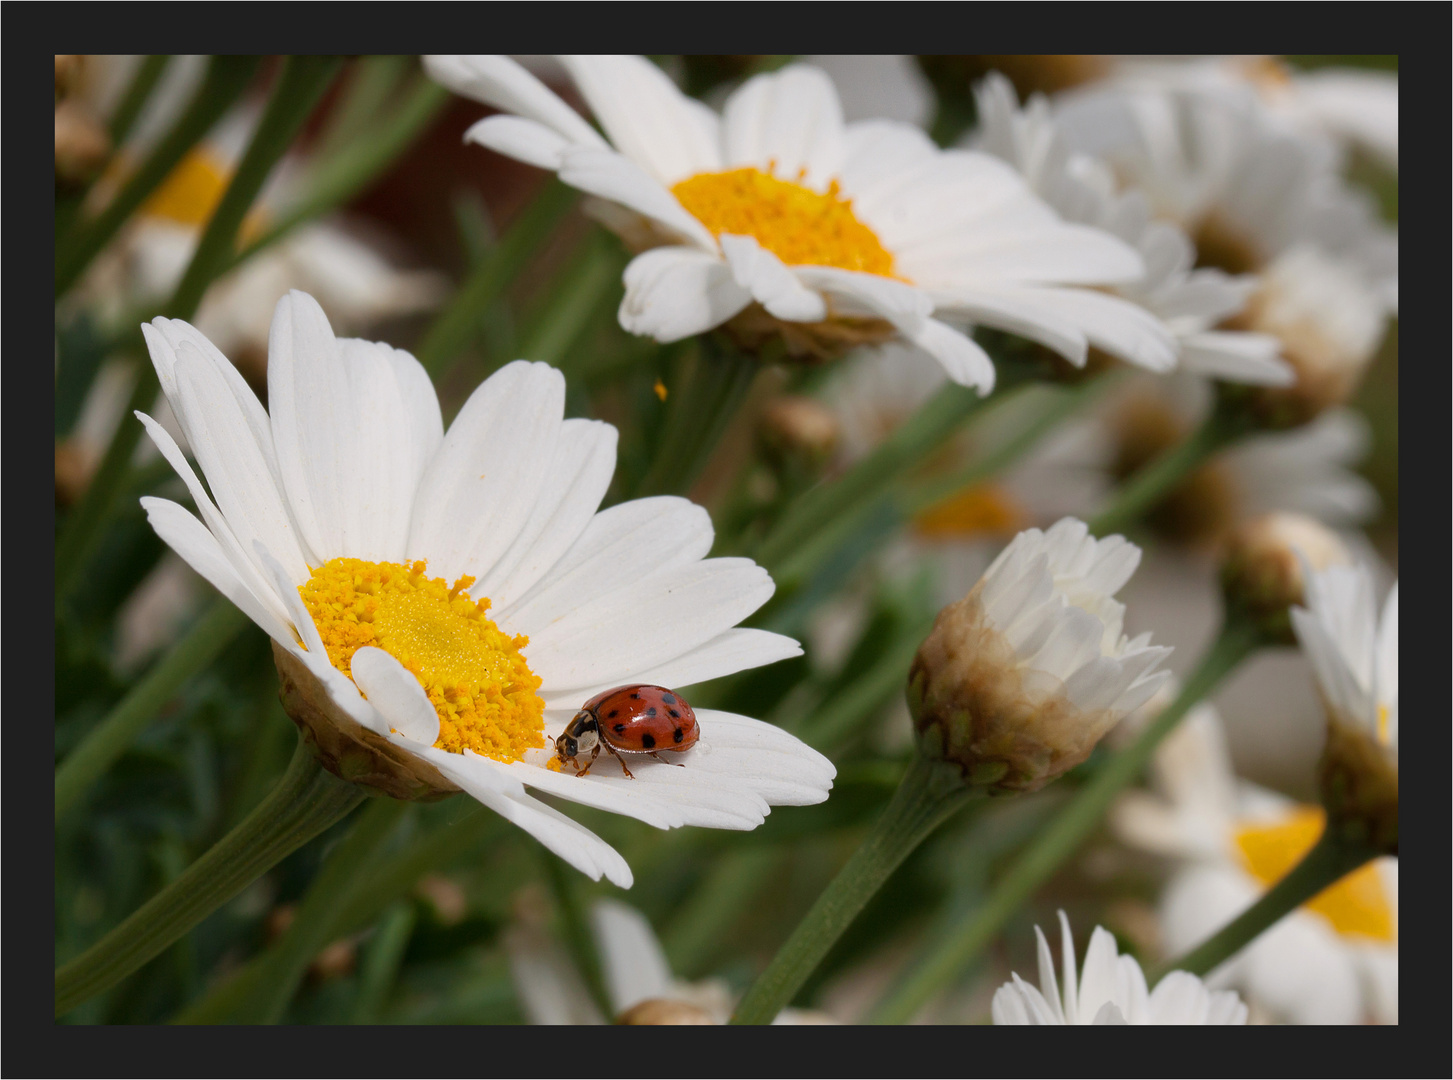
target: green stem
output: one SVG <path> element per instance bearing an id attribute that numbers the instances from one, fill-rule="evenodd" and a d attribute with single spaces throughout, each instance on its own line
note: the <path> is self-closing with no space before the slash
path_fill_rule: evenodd
<path id="1" fill-rule="evenodd" d="M 575 202 L 576 191 L 551 178 L 534 200 L 505 231 L 499 242 L 471 272 L 427 332 L 417 352 L 418 359 L 431 374 L 437 376 L 451 360 L 468 347 L 478 331 L 480 315 L 514 278 L 530 258 L 535 255 L 546 237 Z"/>
<path id="2" fill-rule="evenodd" d="M 1147 463 L 1123 482 L 1112 495 L 1110 504 L 1089 522 L 1090 532 L 1098 536 L 1124 531 L 1150 511 L 1196 469 L 1216 453 L 1242 438 L 1252 430 L 1244 411 L 1223 407 L 1218 404 L 1195 431 L 1184 441 L 1172 447 Z"/>
<path id="3" fill-rule="evenodd" d="M 147 56 L 140 65 L 110 121 L 109 129 L 113 147 L 119 147 L 127 136 L 171 59 L 166 53 Z"/>
<path id="4" fill-rule="evenodd" d="M 1333 830 L 1326 830 L 1312 848 L 1292 870 L 1250 907 L 1200 945 L 1179 959 L 1162 965 L 1152 973 L 1152 984 L 1171 971 L 1179 970 L 1203 977 L 1234 955 L 1285 916 L 1376 856 L 1375 850 L 1340 840 Z"/>
<path id="5" fill-rule="evenodd" d="M 320 161 L 303 194 L 271 228 L 232 258 L 231 265 L 238 264 L 280 240 L 298 226 L 346 202 L 364 189 L 384 172 L 438 114 L 448 99 L 447 90 L 425 79 L 391 115 L 358 133 L 350 143 Z"/>
<path id="6" fill-rule="evenodd" d="M 249 621 L 228 599 L 218 598 L 205 613 L 62 762 L 54 774 L 55 815 L 58 819 L 126 751 L 164 705 L 189 678 L 208 667 Z"/>
<path id="7" fill-rule="evenodd" d="M 144 163 L 104 209 L 93 219 L 82 222 L 63 239 L 56 253 L 54 294 L 59 297 L 70 288 L 121 227 L 242 93 L 256 69 L 260 58 L 247 56 L 216 56 L 211 60 L 206 77 L 186 110 Z"/>
<path id="8" fill-rule="evenodd" d="M 395 981 L 416 922 L 415 907 L 410 903 L 398 902 L 386 912 L 374 937 L 363 952 L 360 967 L 359 990 L 351 1011 L 350 1022 L 354 1024 L 370 1024 L 376 1022 L 387 994 Z"/>
<path id="9" fill-rule="evenodd" d="M 364 799 L 363 791 L 323 770 L 300 740 L 289 767 L 272 792 L 248 817 L 141 908 L 92 947 L 55 971 L 55 1016 L 59 1016 L 115 984 L 145 964 L 296 849 L 343 818 Z"/>
<path id="10" fill-rule="evenodd" d="M 358 817 L 346 838 L 333 850 L 314 879 L 286 931 L 264 953 L 226 983 L 179 1015 L 175 1022 L 191 1024 L 232 1023 L 278 1023 L 311 962 L 328 943 L 339 938 L 340 916 L 354 896 L 368 885 L 366 869 L 412 804 L 387 798 L 374 799 Z"/>
<path id="11" fill-rule="evenodd" d="M 725 430 L 736 415 L 761 366 L 756 357 L 735 348 L 723 334 L 709 334 L 698 340 L 696 350 L 687 349 L 668 393 L 661 435 L 650 467 L 636 489 L 635 497 L 664 494 L 685 494 L 704 468 Z"/>
<path id="12" fill-rule="evenodd" d="M 261 187 L 326 88 L 341 61 L 332 57 L 298 57 L 289 59 L 243 158 L 201 237 L 190 263 L 164 313 L 173 318 L 191 319 L 211 281 L 227 267 L 238 229 Z M 152 364 L 140 360 L 133 395 L 93 480 L 62 531 L 56 546 L 55 596 L 58 603 L 66 597 L 102 534 L 143 429 L 131 412 L 150 409 L 160 384 Z"/>
<path id="13" fill-rule="evenodd" d="M 971 388 L 949 383 L 873 451 L 836 480 L 815 487 L 794 502 L 760 546 L 756 558 L 780 582 L 803 579 L 818 560 L 835 549 L 864 512 L 892 490 L 901 478 L 951 437 L 988 401 Z M 1000 370 L 1000 393 L 1018 379 L 1017 369 L 1006 367 Z"/>
<path id="14" fill-rule="evenodd" d="M 933 763 L 915 755 L 889 804 L 859 848 L 824 891 L 767 968 L 746 993 L 731 1020 L 732 1024 L 770 1024 L 790 1002 L 836 941 L 898 866 L 941 824 L 973 797 L 973 790 L 963 785 L 957 767 Z"/>
<path id="15" fill-rule="evenodd" d="M 930 478 L 907 489 L 897 500 L 900 515 L 908 519 L 948 497 L 998 475 L 1035 447 L 1049 432 L 1123 378 L 1123 371 L 1113 370 L 1071 386 L 1050 388 L 1054 397 L 1039 415 L 990 453 L 948 476 Z"/>
<path id="16" fill-rule="evenodd" d="M 995 885 L 985 905 L 927 952 L 927 959 L 907 974 L 870 1015 L 871 1023 L 907 1023 L 933 995 L 951 985 L 1012 916 L 1020 911 L 1036 890 L 1068 860 L 1095 829 L 1119 793 L 1140 775 L 1158 746 L 1194 705 L 1207 697 L 1234 668 L 1263 642 L 1256 628 L 1242 621 L 1228 621 L 1173 703 L 1144 728 L 1128 747 L 1113 756 L 1081 787 L 1047 827 L 1034 838 Z"/>

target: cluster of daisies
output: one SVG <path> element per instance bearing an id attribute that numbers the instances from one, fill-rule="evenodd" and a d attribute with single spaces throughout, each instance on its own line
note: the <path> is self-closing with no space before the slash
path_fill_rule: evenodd
<path id="1" fill-rule="evenodd" d="M 1225 502 L 1216 530 L 1266 510 L 1294 510 L 1349 527 L 1376 509 L 1370 489 L 1348 471 L 1367 438 L 1344 404 L 1397 312 L 1396 239 L 1339 177 L 1347 129 L 1388 145 L 1382 126 L 1328 123 L 1330 85 L 1287 102 L 1225 65 L 1119 65 L 1095 84 L 1021 102 L 1006 78 L 991 75 L 976 86 L 979 123 L 964 145 L 942 149 L 909 122 L 847 119 L 831 77 L 805 63 L 746 79 L 715 110 L 688 96 L 642 56 L 560 57 L 584 116 L 522 64 L 503 56 L 427 58 L 433 79 L 498 111 L 470 127 L 466 140 L 558 175 L 632 251 L 618 320 L 627 331 L 666 343 L 719 329 L 763 355 L 848 360 L 828 396 L 861 454 L 947 380 L 991 394 L 997 377 L 980 328 L 1015 336 L 1072 367 L 1124 363 L 1141 374 L 1091 419 L 1064 432 L 972 504 L 977 561 L 925 644 L 909 684 L 921 744 L 948 759 L 969 752 L 985 764 L 979 783 L 1032 791 L 1086 758 L 1096 743 L 1167 684 L 1169 649 L 1130 633 L 1118 594 L 1138 568 L 1142 550 L 1119 536 L 1096 539 L 1083 523 L 1132 449 L 1144 460 L 1181 439 L 1208 411 L 1218 382 L 1255 396 L 1266 431 L 1215 463 Z M 266 338 L 266 407 L 238 372 L 225 322 L 152 320 L 145 335 L 174 423 L 141 420 L 196 502 L 196 515 L 166 499 L 143 499 L 156 533 L 272 638 L 287 694 L 321 745 L 344 745 L 403 772 L 419 790 L 468 792 L 584 873 L 629 888 L 633 872 L 618 852 L 539 794 L 636 818 L 658 827 L 756 828 L 772 807 L 824 801 L 836 775 L 831 761 L 771 723 L 698 708 L 699 742 L 674 756 L 564 770 L 556 744 L 585 700 L 623 684 L 683 688 L 801 654 L 795 639 L 741 625 L 774 594 L 770 575 L 748 558 L 708 558 L 715 537 L 708 513 L 682 497 L 641 498 L 601 508 L 615 469 L 617 430 L 599 421 L 565 418 L 565 378 L 544 363 L 511 362 L 479 385 L 446 431 L 430 377 L 408 352 L 333 332 L 349 306 L 324 283 L 277 300 Z M 1080 967 L 1062 916 L 1062 969 L 1039 933 L 1039 988 L 1016 976 L 992 998 L 995 1023 L 1246 1023 L 1249 1006 L 1288 1019 L 1396 1019 L 1396 860 L 1379 860 L 1288 920 L 1205 983 L 1181 971 L 1153 986 L 1099 927 Z M 1317 812 L 1237 781 L 1209 706 L 1163 748 L 1155 785 L 1118 806 L 1115 825 L 1133 842 L 1184 862 L 1162 905 L 1166 948 L 1174 953 L 1205 938 L 1287 870 L 1318 835 Z M 1357 729 L 1395 759 L 1397 743 L 1397 588 L 1376 618 L 1370 569 L 1307 566 L 1307 604 L 1294 623 L 1334 722 Z M 595 917 L 616 1012 L 671 1000 L 716 1023 L 731 1011 L 721 991 L 678 984 L 639 914 L 608 904 Z M 227 170 L 205 150 L 135 236 L 127 255 L 166 280 L 168 255 Z M 596 1020 L 569 964 L 521 930 L 510 956 L 529 1013 L 556 1021 Z M 360 269 L 338 235 L 302 233 L 277 257 Z M 945 721 L 968 685 L 984 725 L 968 749 Z M 435 286 L 383 277 L 344 284 L 424 305 Z M 920 529 L 918 556 L 954 529 Z"/>

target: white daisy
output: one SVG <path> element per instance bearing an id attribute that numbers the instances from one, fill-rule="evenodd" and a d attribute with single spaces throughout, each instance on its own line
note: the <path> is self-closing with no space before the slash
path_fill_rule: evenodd
<path id="1" fill-rule="evenodd" d="M 1361 732 L 1396 757 L 1398 744 L 1398 584 L 1394 583 L 1385 600 L 1379 621 L 1375 610 L 1372 574 L 1364 565 L 1331 567 L 1308 574 L 1307 607 L 1292 609 L 1292 620 L 1299 642 L 1310 663 L 1331 722 Z"/>
<path id="2" fill-rule="evenodd" d="M 1150 645 L 1149 632 L 1131 640 L 1122 633 L 1125 607 L 1112 598 L 1135 573 L 1141 550 L 1118 535 L 1096 540 L 1083 522 L 1068 517 L 1046 531 L 1031 528 L 1019 534 L 995 559 L 969 594 L 941 612 L 910 668 L 908 696 L 921 746 L 930 756 L 960 764 L 970 782 L 1008 790 L 1036 790 L 1088 757 L 1095 744 L 1128 713 L 1149 699 L 1170 674 L 1156 670 L 1171 650 Z"/>
<path id="3" fill-rule="evenodd" d="M 159 535 L 271 636 L 293 714 L 340 761 L 388 762 L 428 790 L 464 789 L 590 876 L 629 886 L 631 871 L 617 853 L 586 829 L 525 792 L 525 786 L 665 827 L 755 828 L 774 804 L 811 804 L 825 799 L 835 770 L 828 761 L 779 728 L 728 713 L 699 709 L 700 743 L 673 763 L 644 762 L 631 780 L 605 760 L 583 778 L 554 770 L 548 745 L 584 701 L 601 690 L 629 682 L 684 686 L 800 653 L 796 641 L 735 625 L 771 597 L 773 582 L 747 559 L 704 559 L 714 539 L 708 514 L 681 498 L 631 501 L 596 513 L 614 469 L 616 429 L 593 420 L 563 420 L 564 378 L 547 364 L 511 363 L 478 387 L 445 435 L 433 387 L 416 359 L 383 344 L 336 338 L 316 301 L 296 291 L 279 301 L 270 342 L 267 412 L 220 351 L 187 323 L 159 319 L 144 328 L 157 373 L 216 500 L 209 496 L 171 437 L 147 416 L 141 420 L 189 488 L 204 520 L 163 499 L 142 500 Z"/>
<path id="4" fill-rule="evenodd" d="M 604 987 L 615 1022 L 630 1024 L 726 1024 L 732 1013 L 736 997 L 724 981 L 711 978 L 689 983 L 674 976 L 661 943 L 647 919 L 633 907 L 613 900 L 597 900 L 590 909 L 590 922 Z M 535 1025 L 600 1024 L 608 1022 L 592 999 L 578 968 L 563 948 L 541 928 L 523 921 L 512 927 L 505 940 L 512 979 L 527 1021 Z M 773 1021 L 778 1024 L 836 1023 L 824 1013 L 788 1008 Z"/>
<path id="5" fill-rule="evenodd" d="M 1111 812 L 1111 825 L 1129 843 L 1181 861 L 1160 900 L 1161 934 L 1166 955 L 1182 955 L 1230 922 L 1295 865 L 1320 835 L 1325 817 L 1320 807 L 1300 804 L 1236 777 L 1216 709 L 1205 703 L 1192 711 L 1158 751 L 1151 772 L 1154 792 L 1129 792 Z M 1365 865 L 1280 921 L 1208 976 L 1210 986 L 1240 988 L 1258 1014 L 1295 1023 L 1350 1023 L 1397 1020 L 1398 919 L 1396 858 L 1381 858 Z"/>
<path id="6" fill-rule="evenodd" d="M 1067 916 L 1060 910 L 1063 990 L 1057 981 L 1051 951 L 1043 932 L 1036 926 L 1040 988 L 1027 984 L 1017 973 L 995 993 L 991 1009 L 994 1025 L 1236 1025 L 1247 1023 L 1248 1009 L 1234 992 L 1208 990 L 1199 978 L 1181 970 L 1168 973 L 1151 992 L 1138 962 L 1130 955 L 1119 956 L 1114 936 L 1100 926 L 1094 929 L 1081 971 L 1076 975 L 1074 946 Z"/>
<path id="7" fill-rule="evenodd" d="M 507 112 L 476 123 L 465 138 L 557 173 L 564 182 L 596 196 L 594 212 L 640 254 L 627 269 L 620 318 L 625 329 L 667 342 L 725 325 L 748 341 L 781 336 L 793 354 L 837 355 L 850 345 L 903 339 L 935 357 L 955 381 L 989 392 L 995 373 L 987 353 L 950 323 L 992 326 L 1036 340 L 1081 365 L 1091 344 L 1118 356 L 1167 368 L 1173 361 L 1173 345 L 1158 322 L 1135 305 L 1082 287 L 1135 280 L 1145 271 L 1138 254 L 1100 230 L 1063 222 L 1000 161 L 969 151 L 940 151 L 919 128 L 893 121 L 846 122 L 829 76 L 804 64 L 751 78 L 728 98 L 721 116 L 681 93 L 664 73 L 641 57 L 568 57 L 563 60 L 610 142 L 518 64 L 499 56 L 441 56 L 425 61 L 432 76 L 452 89 Z"/>
<path id="8" fill-rule="evenodd" d="M 1216 330 L 1217 326 L 1242 310 L 1256 284 L 1254 278 L 1231 276 L 1216 268 L 1192 269 L 1196 255 L 1195 246 L 1180 228 L 1168 221 L 1152 220 L 1149 202 L 1138 190 L 1118 192 L 1114 176 L 1101 161 L 1081 153 L 1072 153 L 1046 98 L 1034 96 L 1020 109 L 1008 78 L 993 72 L 975 88 L 979 125 L 972 144 L 1014 166 L 1033 190 L 1067 220 L 1094 226 L 1120 237 L 1140 253 L 1147 267 L 1144 278 L 1117 286 L 1114 292 L 1154 313 L 1176 340 L 1181 369 L 1238 382 L 1283 385 L 1292 381 L 1292 370 L 1278 358 L 1280 341 L 1270 334 Z"/>
<path id="9" fill-rule="evenodd" d="M 1144 192 L 1157 216 L 1177 222 L 1195 241 L 1200 261 L 1236 272 L 1264 270 L 1282 256 L 1297 249 L 1312 249 L 1319 259 L 1337 264 L 1361 286 L 1361 306 L 1380 315 L 1397 312 L 1397 235 L 1380 221 L 1369 197 L 1349 187 L 1337 173 L 1335 156 L 1326 146 L 1276 129 L 1260 111 L 1236 108 L 1209 96 L 1110 86 L 1089 88 L 1062 96 L 1054 105 L 1059 127 L 1071 149 L 1107 160 L 1123 182 Z M 1294 344 L 1288 343 L 1287 358 L 1296 364 Z"/>

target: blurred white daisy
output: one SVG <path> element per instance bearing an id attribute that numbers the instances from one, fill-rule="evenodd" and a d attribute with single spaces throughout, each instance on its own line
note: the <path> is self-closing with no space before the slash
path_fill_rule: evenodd
<path id="1" fill-rule="evenodd" d="M 1166 955 L 1182 955 L 1230 922 L 1295 865 L 1319 837 L 1326 816 L 1320 807 L 1300 804 L 1235 776 L 1217 712 L 1207 703 L 1194 709 L 1160 748 L 1151 768 L 1153 792 L 1133 791 L 1123 796 L 1111 813 L 1111 825 L 1129 843 L 1181 861 L 1160 900 L 1161 937 Z M 1258 1015 L 1295 1023 L 1397 1022 L 1398 948 L 1397 858 L 1381 858 L 1365 865 L 1274 925 L 1206 978 L 1210 986 L 1239 988 Z"/>
<path id="2" fill-rule="evenodd" d="M 1398 165 L 1398 73 L 1360 68 L 1330 67 L 1300 72 L 1273 56 L 1237 55 L 1164 60 L 1124 57 L 1116 62 L 1110 74 L 1111 81 L 1133 88 L 1166 89 L 1212 97 L 1238 108 L 1257 108 L 1272 125 L 1308 138 L 1324 138 L 1365 151 L 1396 172 Z"/>
<path id="3" fill-rule="evenodd" d="M 265 367 L 268 332 L 276 297 L 294 287 L 317 297 L 345 333 L 363 332 L 384 319 L 428 310 L 444 300 L 448 282 L 434 270 L 402 270 L 383 254 L 376 237 L 364 238 L 362 225 L 337 215 L 303 224 L 211 285 L 198 309 L 194 324 L 227 355 L 260 375 Z M 90 269 L 79 287 L 80 298 L 108 318 L 128 317 L 135 310 L 161 304 L 173 293 L 192 257 L 203 230 L 227 188 L 261 114 L 255 105 L 232 110 L 174 169 Z M 305 155 L 287 156 L 274 171 L 240 230 L 241 244 L 257 238 L 300 196 L 308 166 Z M 180 106 L 190 89 L 191 64 L 175 63 L 177 78 L 159 86 L 144 121 Z M 148 122 L 122 152 L 116 169 L 123 175 L 137 155 L 137 140 L 155 138 L 155 123 Z"/>
<path id="4" fill-rule="evenodd" d="M 1043 932 L 1036 926 L 1040 987 L 1025 982 L 1017 973 L 995 993 L 991 1009 L 994 1025 L 1239 1025 L 1247 1022 L 1248 1009 L 1234 992 L 1209 990 L 1199 978 L 1184 971 L 1171 971 L 1150 991 L 1139 963 L 1130 955 L 1119 956 L 1114 936 L 1100 926 L 1094 929 L 1082 968 L 1077 975 L 1073 941 L 1067 916 L 1060 910 L 1062 946 L 1062 987 L 1057 979 L 1051 951 Z"/>
<path id="5" fill-rule="evenodd" d="M 436 56 L 425 62 L 437 81 L 507 113 L 479 121 L 465 137 L 510 156 L 557 172 L 561 180 L 594 196 L 593 212 L 639 253 L 627 269 L 620 322 L 632 332 L 671 342 L 724 324 L 748 342 L 780 336 L 795 355 L 834 356 L 853 345 L 902 339 L 933 356 L 956 382 L 990 391 L 995 371 L 986 353 L 956 326 L 970 323 L 998 328 L 1039 342 L 1081 365 L 1090 345 L 1149 367 L 1167 368 L 1174 363 L 1174 345 L 1158 322 L 1137 306 L 1083 287 L 1135 280 L 1144 274 L 1143 262 L 1130 247 L 1096 228 L 1064 223 L 1008 168 L 986 154 L 940 150 L 916 126 L 885 120 L 845 123 L 833 81 L 819 69 L 799 64 L 748 80 L 727 99 L 721 115 L 681 93 L 664 73 L 640 56 L 562 58 L 609 142 L 525 69 L 503 56 Z"/>
<path id="6" fill-rule="evenodd" d="M 1274 333 L 1283 338 L 1285 358 L 1298 368 L 1360 367 L 1380 340 L 1383 317 L 1397 312 L 1398 277 L 1396 232 L 1381 222 L 1370 196 L 1349 187 L 1336 172 L 1336 155 L 1325 145 L 1277 129 L 1258 111 L 1237 108 L 1209 96 L 1113 86 L 1086 88 L 1057 98 L 1054 112 L 1069 149 L 1107 160 L 1122 183 L 1144 192 L 1156 216 L 1174 221 L 1194 240 L 1200 262 L 1236 273 L 1253 272 L 1263 275 L 1242 328 Z M 1297 312 L 1298 335 L 1288 336 L 1287 312 Z"/>
<path id="7" fill-rule="evenodd" d="M 1398 665 L 1398 584 L 1393 583 L 1378 619 L 1371 572 L 1364 566 L 1335 566 L 1309 574 L 1306 607 L 1292 609 L 1293 626 L 1312 669 L 1331 723 L 1359 731 L 1396 757 L 1398 749 L 1399 688 Z"/>
<path id="8" fill-rule="evenodd" d="M 975 88 L 979 124 L 971 145 L 1007 162 L 1021 174 L 1032 189 L 1068 221 L 1091 225 L 1118 236 L 1140 253 L 1147 267 L 1144 278 L 1114 287 L 1117 294 L 1144 307 L 1162 321 L 1176 340 L 1181 370 L 1237 382 L 1283 385 L 1292 381 L 1292 370 L 1278 358 L 1280 341 L 1270 334 L 1218 330 L 1218 325 L 1241 312 L 1257 283 L 1253 277 L 1231 276 L 1216 268 L 1194 269 L 1196 247 L 1179 227 L 1170 221 L 1152 220 L 1150 202 L 1138 190 L 1118 191 L 1115 177 L 1102 162 L 1083 153 L 1072 153 L 1046 98 L 1035 96 L 1019 108 L 1010 80 L 993 72 Z"/>
<path id="9" fill-rule="evenodd" d="M 1148 700 L 1170 675 L 1157 669 L 1171 650 L 1151 645 L 1149 632 L 1130 640 L 1122 631 L 1125 608 L 1112 597 L 1128 582 L 1140 560 L 1141 550 L 1118 535 L 1096 540 L 1083 522 L 1068 517 L 1045 531 L 1030 529 L 1020 533 L 993 562 L 966 597 L 942 610 L 910 667 L 908 697 L 922 749 L 929 756 L 959 764 L 970 782 L 1003 790 L 1034 791 L 1087 758 L 1097 742 L 1127 714 Z"/>
<path id="10" fill-rule="evenodd" d="M 433 386 L 414 357 L 386 345 L 336 337 L 314 299 L 295 291 L 278 302 L 270 343 L 267 412 L 222 353 L 187 323 L 158 319 L 144 328 L 157 373 L 212 492 L 213 501 L 171 437 L 147 416 L 141 420 L 191 491 L 203 521 L 166 499 L 142 500 L 158 534 L 270 635 L 294 717 L 337 762 L 365 761 L 427 791 L 463 790 L 528 831 L 581 871 L 629 887 L 632 874 L 621 856 L 587 829 L 525 792 L 525 786 L 667 828 L 686 824 L 750 830 L 777 804 L 809 804 L 825 800 L 835 769 L 826 759 L 776 727 L 730 713 L 699 709 L 700 743 L 673 763 L 644 762 L 627 779 L 612 760 L 580 778 L 557 770 L 548 746 L 585 699 L 627 682 L 681 687 L 800 653 L 795 640 L 735 625 L 771 597 L 774 585 L 765 571 L 747 559 L 705 559 L 714 537 L 706 511 L 680 498 L 635 500 L 596 513 L 614 470 L 616 431 L 608 424 L 564 417 L 564 377 L 545 364 L 510 363 L 477 388 L 445 435 Z"/>
<path id="11" fill-rule="evenodd" d="M 732 1014 L 735 997 L 726 983 L 716 978 L 687 982 L 674 977 L 661 944 L 647 919 L 636 909 L 616 901 L 599 899 L 590 908 L 590 923 L 602 979 L 613 1016 L 605 1018 L 592 998 L 577 966 L 560 944 L 530 920 L 520 920 L 506 933 L 505 944 L 517 996 L 528 1023 L 542 1025 L 619 1023 L 637 1025 L 678 1024 L 725 1024 Z M 822 1012 L 785 1008 L 773 1023 L 781 1025 L 837 1022 Z"/>

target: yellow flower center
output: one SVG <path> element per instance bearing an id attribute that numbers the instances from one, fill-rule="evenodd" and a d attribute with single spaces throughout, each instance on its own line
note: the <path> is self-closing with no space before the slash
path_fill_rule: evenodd
<path id="1" fill-rule="evenodd" d="M 818 265 L 893 277 L 893 257 L 880 243 L 875 233 L 855 217 L 850 200 L 840 196 L 838 182 L 834 179 L 826 192 L 816 192 L 801 184 L 782 180 L 748 166 L 723 172 L 697 174 L 677 183 L 671 190 L 681 204 L 716 236 L 724 234 L 751 236 L 788 265 Z"/>
<path id="2" fill-rule="evenodd" d="M 991 484 L 982 484 L 967 488 L 933 505 L 914 518 L 914 526 L 921 536 L 936 539 L 968 539 L 978 537 L 1011 536 L 1022 527 L 1026 517 L 1006 492 Z"/>
<path id="3" fill-rule="evenodd" d="M 1324 829 L 1325 813 L 1320 806 L 1299 806 L 1282 822 L 1249 824 L 1237 830 L 1235 839 L 1246 869 L 1269 888 L 1286 875 L 1315 844 Z M 1385 942 L 1397 941 L 1391 905 L 1376 864 L 1369 862 L 1323 891 L 1304 906 L 1329 920 L 1340 935 L 1363 937 Z"/>
<path id="4" fill-rule="evenodd" d="M 209 221 L 231 182 L 232 170 L 203 146 L 192 151 L 172 171 L 147 201 L 143 209 L 143 214 L 193 228 L 200 228 Z M 245 244 L 260 235 L 266 222 L 265 211 L 256 206 L 245 218 L 239 230 L 239 243 Z"/>
<path id="5" fill-rule="evenodd" d="M 475 578 L 463 575 L 450 588 L 442 578 L 425 577 L 426 562 L 380 563 L 336 557 L 317 569 L 299 591 L 316 624 L 333 666 L 351 677 L 351 658 L 360 647 L 373 646 L 388 652 L 419 680 L 440 718 L 440 732 L 434 747 L 459 754 L 465 748 L 504 762 L 520 760 L 526 750 L 543 746 L 543 701 L 536 693 L 542 680 L 532 673 L 520 650 L 529 642 L 525 635 L 507 636 L 486 615 L 490 600 L 475 601 L 465 592 Z"/>

